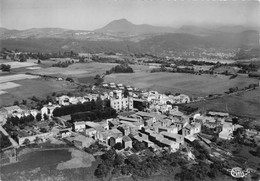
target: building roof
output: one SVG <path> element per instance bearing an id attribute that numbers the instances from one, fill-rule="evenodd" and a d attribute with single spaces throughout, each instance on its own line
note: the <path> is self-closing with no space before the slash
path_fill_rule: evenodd
<path id="1" fill-rule="evenodd" d="M 83 121 L 77 121 L 79 122 L 74 122 L 75 127 L 76 126 L 81 125 L 85 125 L 85 122 Z"/>
<path id="2" fill-rule="evenodd" d="M 85 124 L 86 126 L 94 128 L 100 126 L 100 124 L 94 122 L 88 121 L 86 121 Z"/>
<path id="3" fill-rule="evenodd" d="M 161 132 L 161 135 L 176 139 L 177 140 L 182 140 L 185 138 L 181 135 L 167 132 Z"/>
<path id="4" fill-rule="evenodd" d="M 171 146 L 175 144 L 177 144 L 177 143 L 168 139 L 165 139 L 165 138 L 160 141 L 160 142 L 166 145 Z"/>
<path id="5" fill-rule="evenodd" d="M 125 143 L 126 142 L 132 141 L 130 137 L 128 136 L 123 136 L 122 139 Z"/>
<path id="6" fill-rule="evenodd" d="M 229 115 L 229 113 L 219 112 L 209 111 L 208 114 L 214 116 L 228 117 Z"/>
<path id="7" fill-rule="evenodd" d="M 139 122 L 139 120 L 138 119 L 126 117 L 122 116 L 118 116 L 119 120 L 122 121 L 120 120 L 131 122 Z"/>

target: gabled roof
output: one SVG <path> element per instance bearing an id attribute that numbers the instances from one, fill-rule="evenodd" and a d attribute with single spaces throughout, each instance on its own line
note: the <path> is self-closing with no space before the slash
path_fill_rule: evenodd
<path id="1" fill-rule="evenodd" d="M 122 140 L 125 142 L 127 142 L 132 141 L 130 137 L 128 136 L 123 136 Z"/>

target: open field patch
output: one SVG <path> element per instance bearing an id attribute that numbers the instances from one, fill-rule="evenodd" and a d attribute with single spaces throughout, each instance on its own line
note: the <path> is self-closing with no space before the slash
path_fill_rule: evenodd
<path id="1" fill-rule="evenodd" d="M 65 162 L 59 163 L 57 167 L 58 170 L 71 169 L 85 167 L 91 167 L 93 161 L 95 161 L 95 159 L 92 155 L 82 151 L 78 150 L 72 148 L 72 149 L 68 150 L 71 152 L 71 157 L 72 159 Z"/>
<path id="2" fill-rule="evenodd" d="M 260 119 L 260 90 L 258 87 L 256 90 L 250 91 L 235 95 L 227 96 L 225 97 L 212 100 L 203 101 L 203 102 L 190 103 L 189 105 L 194 107 L 198 107 L 199 109 L 206 110 L 211 110 L 228 112 L 235 115 L 240 116 L 244 116 L 252 118 L 256 118 Z"/>
<path id="3" fill-rule="evenodd" d="M 0 95 L 0 106 L 7 105 L 12 105 L 15 100 L 19 101 L 19 102 L 30 97 L 34 96 L 45 99 L 47 95 L 51 94 L 54 92 L 66 92 L 75 90 L 75 87 L 72 87 L 71 84 L 65 81 L 58 81 L 51 79 L 47 79 L 40 78 L 36 79 L 27 79 L 15 81 L 15 83 L 22 85 L 14 89 L 10 89 L 9 88 L 8 93 Z"/>
<path id="4" fill-rule="evenodd" d="M 0 76 L 0 83 L 8 82 L 13 81 L 21 80 L 26 79 L 31 79 L 38 78 L 38 76 L 35 76 L 23 74 L 14 74 L 16 75 L 12 75 Z"/>
<path id="5" fill-rule="evenodd" d="M 206 75 L 199 75 L 179 73 L 173 73 L 161 72 L 155 73 L 141 72 L 132 73 L 112 74 L 105 76 L 105 82 L 110 82 L 121 83 L 127 85 L 131 85 L 138 88 L 156 90 L 162 93 L 169 91 L 173 93 L 184 93 L 190 96 L 205 96 L 211 94 L 219 94 L 223 93 L 232 87 L 244 88 L 246 86 L 253 83 L 257 83 L 257 79 L 252 79 L 248 77 L 239 75 L 236 79 L 230 79 L 226 76 Z"/>
<path id="6" fill-rule="evenodd" d="M 0 90 L 0 95 L 7 93 L 8 92 L 4 91 Z"/>
<path id="7" fill-rule="evenodd" d="M 37 65 L 38 64 L 36 64 L 32 62 L 19 62 L 14 61 L 10 62 L 5 62 L 5 64 L 9 64 L 11 66 L 11 70 L 12 69 L 24 67 L 29 67 Z"/>
<path id="8" fill-rule="evenodd" d="M 66 161 L 70 159 L 72 157 L 71 156 L 70 152 L 66 149 L 61 149 L 63 150 L 48 150 L 31 152 L 22 156 L 21 161 L 18 162 L 13 164 L 8 165 L 1 167 L 1 174 L 5 174 L 9 173 L 26 171 L 29 170 L 39 167 L 47 167 L 54 166 L 62 162 L 62 161 Z"/>
<path id="9" fill-rule="evenodd" d="M 108 63 L 75 63 L 65 68 L 55 67 L 51 67 L 33 71 L 33 73 L 45 75 L 57 75 L 65 76 L 78 77 L 93 76 L 97 74 L 102 74 L 106 72 L 106 70 L 110 70 L 113 67 L 117 65 L 118 64 Z"/>
<path id="10" fill-rule="evenodd" d="M 29 67 L 25 69 L 33 70 L 37 70 L 42 68 L 40 67 Z"/>
<path id="11" fill-rule="evenodd" d="M 10 89 L 13 88 L 18 87 L 21 85 L 16 83 L 10 82 L 6 82 L 4 83 L 0 83 L 0 90 Z"/>

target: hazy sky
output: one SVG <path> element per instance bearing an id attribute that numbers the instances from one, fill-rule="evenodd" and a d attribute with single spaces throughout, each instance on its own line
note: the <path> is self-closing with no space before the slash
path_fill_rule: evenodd
<path id="1" fill-rule="evenodd" d="M 189 24 L 205 24 L 203 23 L 218 24 L 253 25 L 259 26 L 260 20 L 260 9 L 259 2 L 248 0 L 221 0 L 148 0 L 0 0 L 0 26 L 12 29 L 23 29 L 45 27 L 58 27 L 72 29 L 91 30 L 102 27 L 111 21 L 117 19 L 125 18 L 136 24 L 147 24 L 178 27 L 179 26 Z"/>

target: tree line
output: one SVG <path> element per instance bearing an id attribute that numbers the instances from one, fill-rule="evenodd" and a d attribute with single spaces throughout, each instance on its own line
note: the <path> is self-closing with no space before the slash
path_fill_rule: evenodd
<path id="1" fill-rule="evenodd" d="M 114 67 L 107 71 L 106 70 L 106 74 L 117 73 L 134 73 L 133 69 L 127 64 L 122 64 L 118 65 Z"/>
<path id="2" fill-rule="evenodd" d="M 0 70 L 2 70 L 2 72 L 10 72 L 11 68 L 12 67 L 8 64 L 1 64 L 0 66 Z"/>

